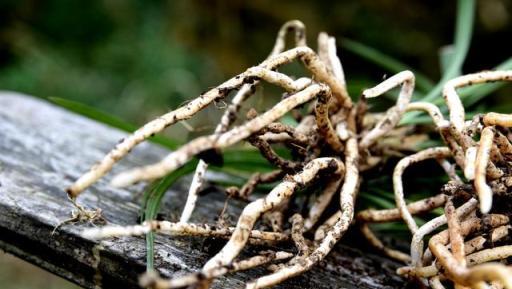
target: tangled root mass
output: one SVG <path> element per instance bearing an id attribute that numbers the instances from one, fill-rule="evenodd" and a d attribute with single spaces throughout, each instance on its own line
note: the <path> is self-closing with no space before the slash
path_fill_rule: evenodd
<path id="1" fill-rule="evenodd" d="M 318 37 L 318 53 L 307 46 L 304 25 L 299 21 L 289 21 L 280 29 L 274 48 L 266 60 L 203 94 L 185 105 L 146 124 L 120 143 L 100 161 L 68 188 L 67 192 L 73 200 L 84 190 L 104 175 L 136 145 L 173 124 L 191 117 L 210 104 L 234 94 L 213 134 L 194 139 L 170 154 L 160 162 L 121 173 L 113 178 L 112 185 L 125 186 L 162 177 L 207 151 L 218 151 L 244 141 L 258 149 L 276 171 L 255 173 L 242 188 L 231 187 L 226 190 L 229 196 L 250 200 L 233 227 L 190 223 L 209 164 L 202 160 L 198 164 L 188 194 L 188 198 L 179 222 L 151 221 L 130 227 L 108 226 L 86 230 L 84 236 L 97 239 L 118 236 L 146 234 L 151 231 L 168 235 L 211 236 L 229 239 L 224 247 L 204 265 L 200 272 L 167 280 L 153 274 L 146 274 L 140 278 L 141 286 L 155 288 L 178 288 L 196 284 L 207 288 L 217 277 L 233 272 L 265 265 L 272 273 L 247 282 L 246 288 L 262 288 L 272 286 L 308 270 L 322 261 L 351 225 L 358 226 L 369 243 L 386 255 L 405 263 L 396 273 L 416 279 L 431 288 L 441 288 L 450 283 L 457 287 L 494 288 L 512 288 L 512 270 L 503 262 L 512 254 L 512 245 L 508 244 L 510 210 L 494 200 L 510 201 L 512 148 L 510 131 L 512 115 L 493 113 L 478 115 L 468 122 L 457 89 L 480 83 L 512 80 L 512 71 L 486 71 L 454 78 L 444 85 L 443 95 L 450 114 L 446 120 L 437 105 L 427 102 L 411 102 L 415 83 L 414 73 L 407 71 L 400 72 L 372 88 L 364 90 L 355 104 L 348 94 L 341 62 L 336 53 L 335 39 L 323 32 Z M 398 145 L 382 140 L 415 134 L 414 126 L 407 129 L 398 125 L 404 113 L 416 110 L 427 112 L 445 146 L 427 148 L 405 157 L 397 163 L 392 176 L 396 208 L 384 210 L 367 209 L 355 214 L 354 209 L 361 182 L 365 182 L 365 172 L 380 165 L 394 152 L 403 153 Z M 404 172 L 409 166 L 428 159 L 436 159 L 451 179 L 442 190 L 423 200 L 407 203 L 402 180 Z M 386 246 L 371 229 L 370 223 L 404 221 L 412 235 L 410 252 L 406 253 Z M 239 110 L 263 81 L 282 89 L 285 97 L 265 112 L 250 111 L 240 125 L 234 125 L 236 119 L 243 119 Z M 304 214 L 291 210 L 290 202 L 298 190 L 307 190 L 319 179 L 328 180 Z M 396 87 L 400 89 L 396 104 L 383 113 L 367 112 L 367 102 Z M 284 242 L 295 243 L 295 249 L 287 251 L 268 250 L 246 259 L 238 259 L 241 250 L 252 244 L 278 244 Z M 294 78 L 278 71 L 279 67 L 294 61 L 300 61 L 310 73 L 310 77 Z M 419 226 L 413 216 L 431 211 L 443 207 L 444 213 Z M 258 185 L 280 181 L 268 194 L 258 198 L 252 194 Z M 281 145 L 291 151 L 292 159 L 283 158 L 274 151 L 274 145 Z M 287 114 L 293 115 L 298 122 L 297 126 L 286 125 L 280 121 Z M 287 33 L 293 33 L 295 47 L 285 51 L 285 41 Z M 268 220 L 271 225 L 264 227 L 260 219 Z"/>

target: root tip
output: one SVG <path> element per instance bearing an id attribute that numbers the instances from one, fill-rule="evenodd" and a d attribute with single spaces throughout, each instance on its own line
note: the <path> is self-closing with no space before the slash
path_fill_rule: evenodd
<path id="1" fill-rule="evenodd" d="M 482 214 L 486 214 L 490 212 L 492 207 L 492 197 L 487 198 L 487 197 L 480 199 L 480 210 Z"/>
<path id="2" fill-rule="evenodd" d="M 74 186 L 76 185 L 71 185 L 65 189 L 65 191 L 69 198 L 74 199 L 76 198 L 81 191 Z"/>

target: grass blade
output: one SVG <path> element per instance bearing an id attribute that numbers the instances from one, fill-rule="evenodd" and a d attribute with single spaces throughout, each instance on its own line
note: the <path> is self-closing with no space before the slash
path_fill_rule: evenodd
<path id="1" fill-rule="evenodd" d="M 439 58 L 441 74 L 445 74 L 448 70 L 449 68 L 455 52 L 454 47 L 453 45 L 447 45 L 443 47 L 442 46 L 439 52 Z M 463 72 L 460 71 L 459 70 L 457 74 L 461 74 Z"/>
<path id="2" fill-rule="evenodd" d="M 180 168 L 161 179 L 154 182 L 144 194 L 142 207 L 144 212 L 143 219 L 145 221 L 156 219 L 161 203 L 162 199 L 166 192 L 176 181 L 182 177 L 195 171 L 197 165 L 197 161 L 193 161 L 186 164 Z M 147 270 L 150 271 L 154 269 L 154 233 L 152 231 L 146 235 L 147 263 Z"/>
<path id="3" fill-rule="evenodd" d="M 442 103 L 442 98 L 441 94 L 444 84 L 449 80 L 459 75 L 468 52 L 472 36 L 475 10 L 475 0 L 459 0 L 457 7 L 457 17 L 455 31 L 455 39 L 453 57 L 449 65 L 438 84 L 424 97 L 420 100 L 423 101 L 432 102 L 436 104 Z M 419 112 L 411 112 L 402 119 L 401 124 L 410 124 L 413 119 L 418 116 Z"/>
<path id="4" fill-rule="evenodd" d="M 452 54 L 452 59 L 442 78 L 439 82 L 421 101 L 434 101 L 437 99 L 441 99 L 441 92 L 445 82 L 457 76 L 459 76 L 471 42 L 475 10 L 475 0 L 459 0 L 457 8 L 457 18 L 455 32 L 454 50 Z"/>

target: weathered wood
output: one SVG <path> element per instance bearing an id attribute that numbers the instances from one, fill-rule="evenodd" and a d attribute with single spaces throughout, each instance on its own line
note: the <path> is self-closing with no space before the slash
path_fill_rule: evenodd
<path id="1" fill-rule="evenodd" d="M 99 159 L 125 134 L 119 131 L 66 111 L 41 100 L 15 93 L 0 92 L 0 248 L 87 288 L 95 288 L 95 275 L 100 275 L 102 288 L 137 288 L 137 277 L 145 268 L 145 243 L 143 238 L 128 237 L 103 241 L 99 261 L 94 257 L 93 248 L 97 243 L 81 238 L 79 234 L 86 224 L 64 226 L 51 235 L 54 226 L 69 216 L 72 209 L 63 190 L 95 161 Z M 340 244 L 326 261 L 311 272 L 288 281 L 278 288 L 398 288 L 403 286 L 404 282 L 393 274 L 397 264 L 378 256 L 361 252 Z M 163 275 L 183 274 L 198 269 L 219 247 L 196 238 L 173 238 L 158 235 L 156 239 L 155 265 Z M 137 218 L 142 186 L 132 187 L 128 190 L 111 188 L 108 184 L 111 174 L 95 185 L 79 198 L 80 202 L 92 208 L 101 208 L 110 224 L 134 224 Z M 126 168 L 153 162 L 164 156 L 167 152 L 158 146 L 146 143 L 141 145 L 113 170 L 118 172 Z M 195 220 L 213 219 L 223 207 L 224 195 L 213 193 L 204 197 L 206 202 L 200 204 Z M 239 288 L 244 280 L 251 280 L 258 274 L 264 273 L 263 268 L 233 275 L 215 282 L 214 288 Z M 185 184 L 168 192 L 163 208 L 164 213 L 179 212 L 184 200 Z M 234 209 L 233 214 L 239 213 Z"/>

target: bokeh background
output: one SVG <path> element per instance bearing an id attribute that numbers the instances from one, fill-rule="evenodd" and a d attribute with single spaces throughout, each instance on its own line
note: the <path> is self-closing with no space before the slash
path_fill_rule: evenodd
<path id="1" fill-rule="evenodd" d="M 61 0 L 0 0 L 0 90 L 15 90 L 43 98 L 58 97 L 73 100 L 93 106 L 135 124 L 140 124 L 179 105 L 225 79 L 264 59 L 272 48 L 275 35 L 281 24 L 290 19 L 301 19 L 307 26 L 308 42 L 315 48 L 317 32 L 326 31 L 337 37 L 341 56 L 351 94 L 358 95 L 363 87 L 369 87 L 381 81 L 389 73 L 372 62 L 343 49 L 344 38 L 357 40 L 397 59 L 424 73 L 435 82 L 440 78 L 439 49 L 453 41 L 455 1 L 386 0 L 336 1 L 271 1 L 185 1 Z M 512 34 L 512 3 L 508 0 L 479 0 L 477 6 L 474 33 L 464 72 L 473 72 L 493 67 L 511 56 L 509 41 Z M 0 252 L 0 288 L 74 288 L 74 286 Z M 511 90 L 508 86 L 474 105 L 500 111 L 512 111 Z M 194 133 L 178 126 L 170 135 L 184 140 Z M 208 113 L 191 125 L 197 129 L 216 113 Z"/>

